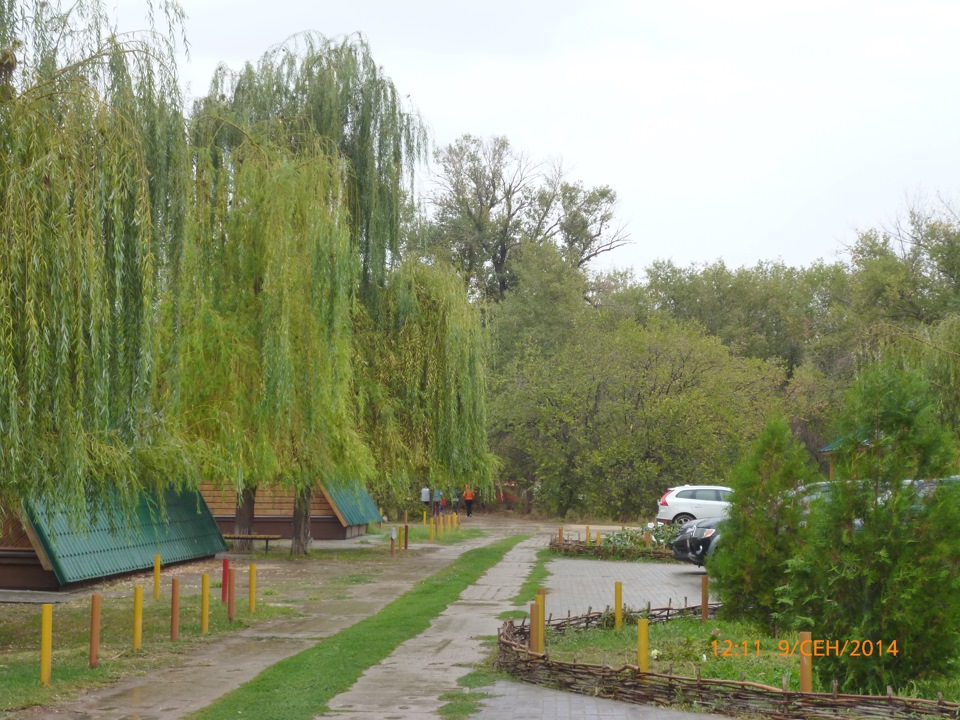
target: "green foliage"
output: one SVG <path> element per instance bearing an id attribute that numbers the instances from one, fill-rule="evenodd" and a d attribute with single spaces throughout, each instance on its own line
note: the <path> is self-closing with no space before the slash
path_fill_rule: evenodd
<path id="1" fill-rule="evenodd" d="M 312 149 L 318 137 L 331 144 L 331 150 L 349 163 L 345 203 L 352 242 L 360 257 L 361 296 L 369 298 L 385 283 L 388 271 L 399 252 L 400 215 L 415 164 L 426 156 L 426 131 L 418 116 L 404 105 L 400 93 L 373 58 L 366 40 L 360 34 L 333 40 L 314 33 L 301 33 L 267 51 L 255 66 L 248 63 L 239 73 L 222 66 L 215 73 L 209 92 L 194 108 L 195 118 L 227 129 L 219 141 L 226 152 L 242 142 L 247 131 L 285 148 L 294 156 Z"/>
<path id="2" fill-rule="evenodd" d="M 818 637 L 897 642 L 899 654 L 865 658 L 824 658 L 814 665 L 818 674 L 827 681 L 835 677 L 846 690 L 883 691 L 887 685 L 903 687 L 907 682 L 954 674 L 960 651 L 960 635 L 955 631 L 960 618 L 960 574 L 956 573 L 960 550 L 960 499 L 955 490 L 940 489 L 930 499 L 921 499 L 906 479 L 941 477 L 955 470 L 955 440 L 938 423 L 930 390 L 917 372 L 904 370 L 887 361 L 864 371 L 850 397 L 841 425 L 843 437 L 835 456 L 838 479 L 827 499 L 815 507 L 809 541 L 789 564 L 790 583 L 783 593 L 784 605 L 797 628 L 814 630 Z"/>
<path id="3" fill-rule="evenodd" d="M 293 157 L 286 150 L 250 141 L 233 148 L 227 165 L 216 149 L 216 136 L 196 152 L 197 194 L 182 262 L 180 354 L 176 408 L 189 430 L 221 451 L 231 481 L 247 488 L 270 482 L 308 489 L 318 480 L 335 483 L 366 476 L 370 471 L 369 456 L 356 431 L 353 404 L 352 370 L 354 359 L 351 332 L 352 287 L 357 273 L 356 256 L 350 245 L 339 163 L 320 146 Z"/>
<path id="4" fill-rule="evenodd" d="M 764 416 L 777 405 L 776 392 L 783 375 L 776 365 L 733 356 L 716 338 L 708 337 L 700 328 L 654 318 L 645 325 L 592 310 L 579 294 L 584 285 L 580 272 L 553 260 L 545 247 L 537 253 L 525 254 L 518 266 L 518 276 L 529 278 L 502 302 L 490 321 L 497 344 L 497 372 L 492 389 L 491 411 L 493 446 L 507 460 L 508 478 L 532 493 L 537 508 L 560 515 L 588 511 L 624 519 L 649 516 L 666 486 L 691 482 L 708 482 L 723 477 L 745 443 L 760 431 Z M 555 305 L 571 312 L 552 317 L 549 309 Z"/>
<path id="5" fill-rule="evenodd" d="M 170 35 L 163 32 L 121 37 L 113 36 L 102 3 L 80 1 L 66 13 L 48 2 L 3 3 L 0 13 L 0 285 L 0 505 L 13 506 L 25 494 L 43 495 L 72 508 L 72 520 L 83 525 L 89 504 L 112 485 L 122 499 L 132 501 L 140 487 L 192 480 L 191 452 L 158 410 L 156 303 L 164 288 L 165 248 L 172 242 L 183 196 L 173 169 L 184 147 L 179 91 L 174 77 Z M 182 12 L 174 5 L 161 3 L 170 32 L 178 30 Z"/>
<path id="6" fill-rule="evenodd" d="M 785 583 L 787 563 L 802 545 L 805 527 L 802 521 L 802 486 L 819 478 L 803 446 L 794 439 L 785 420 L 776 419 L 769 422 L 746 458 L 734 468 L 727 483 L 734 491 L 732 503 L 722 525 L 722 538 L 712 556 L 708 571 L 717 582 L 724 617 L 748 620 L 775 632 L 778 624 L 777 590 Z"/>
<path id="7" fill-rule="evenodd" d="M 360 417 L 365 438 L 375 455 L 378 471 L 372 490 L 384 505 L 403 498 L 426 482 L 452 496 L 452 490 L 471 483 L 479 493 L 491 493 L 494 462 L 487 445 L 485 395 L 485 343 L 477 309 L 468 302 L 459 279 L 447 268 L 408 261 L 391 273 L 375 315 L 358 310 L 358 343 L 363 361 L 358 386 L 360 390 Z"/>
<path id="8" fill-rule="evenodd" d="M 617 553 L 628 555 L 643 550 L 647 549 L 647 538 L 650 538 L 650 548 L 669 548 L 670 544 L 679 531 L 679 527 L 673 524 L 655 523 L 653 528 L 648 530 L 644 528 L 630 528 L 620 531 L 604 534 L 601 539 L 601 548 Z"/>

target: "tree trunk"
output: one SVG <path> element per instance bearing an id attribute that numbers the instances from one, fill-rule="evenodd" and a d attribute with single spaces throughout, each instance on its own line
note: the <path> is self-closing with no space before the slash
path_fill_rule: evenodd
<path id="1" fill-rule="evenodd" d="M 298 489 L 295 499 L 293 518 L 293 532 L 291 546 L 291 555 L 305 555 L 311 543 L 310 510 L 312 495 L 312 489 L 307 487 Z"/>
<path id="2" fill-rule="evenodd" d="M 235 513 L 235 520 L 234 533 L 239 534 L 255 534 L 254 524 L 256 487 L 245 487 L 238 497 Z M 234 540 L 234 549 L 248 551 L 252 549 L 252 540 Z"/>

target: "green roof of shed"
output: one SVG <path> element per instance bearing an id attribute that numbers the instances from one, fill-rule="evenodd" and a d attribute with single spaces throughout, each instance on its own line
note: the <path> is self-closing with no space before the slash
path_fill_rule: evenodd
<path id="1" fill-rule="evenodd" d="M 177 491 L 168 489 L 163 494 L 165 516 L 161 512 L 157 496 L 142 495 L 133 515 L 125 515 L 118 502 L 91 510 L 91 524 L 89 528 L 74 529 L 63 511 L 51 510 L 46 502 L 36 500 L 25 502 L 26 516 L 60 584 L 70 583 L 152 568 L 155 554 L 159 554 L 163 564 L 190 560 L 226 551 L 226 544 L 203 498 L 195 491 Z"/>
<path id="2" fill-rule="evenodd" d="M 381 522 L 383 518 L 376 504 L 360 482 L 353 484 L 340 486 L 332 484 L 322 486 L 339 518 L 344 526 Z"/>

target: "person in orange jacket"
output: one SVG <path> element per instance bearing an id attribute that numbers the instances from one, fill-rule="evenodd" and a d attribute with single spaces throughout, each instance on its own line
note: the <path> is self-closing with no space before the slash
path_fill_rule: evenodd
<path id="1" fill-rule="evenodd" d="M 472 516 L 472 505 L 475 497 L 475 493 L 472 488 L 471 485 L 467 484 L 462 496 L 466 509 L 467 515 L 468 517 Z"/>

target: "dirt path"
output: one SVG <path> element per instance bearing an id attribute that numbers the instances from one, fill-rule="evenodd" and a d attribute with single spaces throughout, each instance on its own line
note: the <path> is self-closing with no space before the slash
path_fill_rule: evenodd
<path id="1" fill-rule="evenodd" d="M 356 541 L 337 554 L 346 559 L 333 563 L 258 560 L 258 587 L 277 594 L 260 600 L 281 599 L 302 611 L 302 616 L 268 622 L 231 635 L 218 637 L 198 647 L 181 666 L 153 671 L 147 676 L 129 678 L 108 687 L 86 691 L 81 697 L 56 707 L 36 708 L 9 715 L 18 720 L 53 718 L 76 720 L 173 720 L 205 706 L 250 679 L 271 664 L 296 653 L 378 611 L 409 589 L 415 582 L 442 569 L 466 551 L 507 535 L 530 532 L 545 538 L 545 529 L 534 523 L 495 517 L 473 516 L 471 523 L 489 533 L 484 537 L 449 546 L 413 546 L 409 554 L 401 558 L 372 559 Z M 341 582 L 346 576 L 372 575 L 370 583 L 352 585 Z M 192 569 L 192 574 L 217 571 L 219 561 L 209 562 L 210 568 Z M 496 632 L 484 626 L 481 635 Z M 350 558 L 351 551 L 357 552 L 357 559 Z M 465 665 L 459 675 L 470 671 Z"/>

